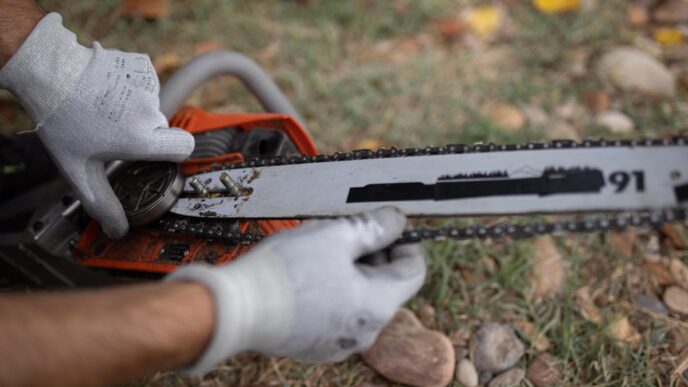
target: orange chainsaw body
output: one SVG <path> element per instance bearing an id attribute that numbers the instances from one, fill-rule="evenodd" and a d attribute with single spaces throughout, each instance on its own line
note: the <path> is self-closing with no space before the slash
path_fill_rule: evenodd
<path id="1" fill-rule="evenodd" d="M 95 221 L 91 221 L 73 247 L 72 252 L 77 261 L 83 265 L 100 268 L 161 273 L 172 271 L 178 266 L 196 262 L 204 262 L 214 264 L 226 263 L 247 251 L 252 245 L 231 244 L 210 240 L 187 234 L 170 232 L 151 226 L 133 227 L 124 238 L 115 241 L 108 238 Z M 243 131 L 250 131 L 257 128 L 281 131 L 286 135 L 299 153 L 306 155 L 314 155 L 318 153 L 310 136 L 298 122 L 288 115 L 278 114 L 212 114 L 197 108 L 187 107 L 180 110 L 170 121 L 171 126 L 181 128 L 193 134 L 233 127 Z M 181 164 L 182 175 L 193 174 L 209 170 L 215 166 L 239 163 L 245 159 L 241 153 L 229 153 L 220 156 L 189 160 Z M 267 235 L 297 225 L 297 220 L 239 220 L 238 229 L 242 232 L 259 232 Z"/>

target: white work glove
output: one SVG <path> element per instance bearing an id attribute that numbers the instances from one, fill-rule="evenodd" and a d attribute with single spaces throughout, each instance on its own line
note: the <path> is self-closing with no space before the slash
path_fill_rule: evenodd
<path id="1" fill-rule="evenodd" d="M 197 264 L 181 268 L 167 277 L 167 281 L 197 281 L 208 287 L 213 294 L 215 305 L 215 329 L 210 343 L 199 359 L 187 372 L 192 375 L 200 375 L 235 354 L 245 351 L 252 351 L 272 356 L 285 356 L 308 362 L 336 362 L 371 346 L 381 330 L 401 305 L 416 293 L 423 283 L 426 271 L 423 249 L 420 245 L 401 245 L 380 253 L 402 234 L 406 221 L 405 216 L 395 208 L 386 207 L 368 213 L 341 219 L 311 221 L 300 227 L 271 236 L 236 261 L 219 267 Z M 364 263 L 358 259 L 377 252 Z"/>
<path id="2" fill-rule="evenodd" d="M 113 160 L 153 160 L 182 161 L 192 152 L 194 145 L 193 136 L 179 129 L 170 129 L 166 119 L 159 110 L 159 82 L 148 55 L 103 49 L 96 41 L 91 49 L 80 45 L 73 33 L 64 28 L 60 14 L 50 13 L 41 20 L 18 51 L 0 71 L 0 86 L 9 90 L 15 95 L 34 121 L 40 137 L 58 167 L 75 192 L 87 212 L 100 223 L 103 229 L 110 237 L 119 238 L 126 234 L 128 225 L 123 208 L 113 192 L 104 172 L 104 163 Z"/>

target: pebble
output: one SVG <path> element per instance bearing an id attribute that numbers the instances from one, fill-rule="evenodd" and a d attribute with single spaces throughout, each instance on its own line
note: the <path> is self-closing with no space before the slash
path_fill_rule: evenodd
<path id="1" fill-rule="evenodd" d="M 510 325 L 493 322 L 485 323 L 475 334 L 471 350 L 471 357 L 477 369 L 481 371 L 489 371 L 493 373 L 501 372 L 514 366 L 524 354 L 525 346 L 518 338 Z"/>
<path id="2" fill-rule="evenodd" d="M 525 371 L 522 369 L 517 367 L 509 370 L 498 375 L 493 379 L 492 379 L 488 385 L 488 387 L 505 387 L 518 386 L 525 377 Z"/>
<path id="3" fill-rule="evenodd" d="M 454 350 L 450 339 L 440 332 L 426 329 L 412 312 L 405 308 L 401 308 L 392 320 L 383 330 L 378 337 L 376 343 L 368 350 L 362 353 L 362 357 L 367 364 L 386 378 L 392 381 L 412 386 L 435 387 L 446 386 L 451 380 L 454 374 L 455 361 Z"/>
<path id="4" fill-rule="evenodd" d="M 663 297 L 665 304 L 673 311 L 678 312 L 682 314 L 688 314 L 688 292 L 680 287 L 678 286 L 671 286 L 665 290 Z"/>
<path id="5" fill-rule="evenodd" d="M 669 340 L 669 352 L 675 355 L 680 354 L 688 345 L 688 328 L 680 326 L 671 328 L 668 334 Z"/>
<path id="6" fill-rule="evenodd" d="M 537 355 L 536 357 L 527 368 L 526 375 L 527 379 L 536 387 L 546 387 L 559 385 L 561 376 L 558 368 L 554 356 L 545 352 Z"/>
<path id="7" fill-rule="evenodd" d="M 672 258 L 670 265 L 670 269 L 671 275 L 676 285 L 680 286 L 684 289 L 688 289 L 688 267 L 682 261 L 677 258 Z"/>
<path id="8" fill-rule="evenodd" d="M 643 294 L 635 294 L 631 296 L 632 302 L 636 305 L 644 309 L 648 310 L 659 315 L 668 316 L 668 310 L 664 303 L 653 295 Z"/>
<path id="9" fill-rule="evenodd" d="M 625 46 L 611 49 L 600 58 L 597 68 L 600 77 L 610 82 L 623 91 L 636 92 L 648 97 L 663 98 L 673 97 L 676 93 L 676 80 L 671 71 L 663 64 L 640 49 Z"/>
<path id="10" fill-rule="evenodd" d="M 684 23 L 688 22 L 688 2 L 684 0 L 670 0 L 660 5 L 653 13 L 653 19 L 658 22 L 663 23 Z"/>
<path id="11" fill-rule="evenodd" d="M 613 133 L 618 134 L 624 134 L 634 131 L 635 125 L 631 118 L 621 112 L 617 111 L 606 111 L 597 115 L 595 119 L 595 123 L 600 126 L 605 127 Z"/>
<path id="12" fill-rule="evenodd" d="M 465 358 L 459 361 L 457 365 L 456 377 L 459 382 L 466 387 L 476 387 L 478 384 L 478 374 L 476 369 L 472 362 Z"/>

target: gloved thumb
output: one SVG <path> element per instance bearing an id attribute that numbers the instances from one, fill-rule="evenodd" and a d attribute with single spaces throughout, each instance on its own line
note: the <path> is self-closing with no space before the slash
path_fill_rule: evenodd
<path id="1" fill-rule="evenodd" d="M 345 244 L 353 249 L 351 257 L 355 260 L 364 255 L 372 254 L 385 248 L 391 244 L 400 237 L 406 225 L 406 217 L 400 210 L 394 207 L 388 206 L 368 212 L 348 217 L 342 223 L 344 230 L 340 230 L 338 235 L 350 238 L 349 243 Z"/>
<path id="2" fill-rule="evenodd" d="M 69 169 L 61 168 L 64 176 L 75 192 L 75 194 L 82 204 L 87 213 L 98 222 L 103 230 L 110 238 L 118 239 L 126 235 L 129 227 L 123 207 L 113 191 L 106 176 L 103 162 L 99 160 L 88 160 L 81 162 L 68 162 L 61 165 L 68 165 Z"/>
<path id="3" fill-rule="evenodd" d="M 164 161 L 179 162 L 187 158 L 192 152 L 194 148 L 194 139 L 191 134 L 181 129 L 177 128 L 159 127 L 151 131 L 144 132 L 132 137 L 130 141 L 122 147 L 125 148 L 116 156 L 124 160 L 151 161 Z"/>

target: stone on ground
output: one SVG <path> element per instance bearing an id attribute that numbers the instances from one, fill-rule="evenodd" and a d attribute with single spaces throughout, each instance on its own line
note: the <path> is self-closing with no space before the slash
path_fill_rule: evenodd
<path id="1" fill-rule="evenodd" d="M 479 379 L 477 371 L 475 367 L 471 361 L 465 358 L 458 361 L 456 373 L 456 378 L 460 383 L 466 387 L 477 387 Z"/>
<path id="2" fill-rule="evenodd" d="M 682 288 L 678 286 L 671 286 L 665 290 L 663 297 L 664 302 L 672 311 L 688 315 L 688 292 Z"/>
<path id="3" fill-rule="evenodd" d="M 492 379 L 488 385 L 488 387 L 505 387 L 518 386 L 521 382 L 525 376 L 525 372 L 522 368 L 515 367 L 498 375 Z"/>
<path id="4" fill-rule="evenodd" d="M 527 379 L 536 387 L 546 387 L 560 385 L 560 373 L 554 356 L 548 353 L 544 352 L 539 354 L 538 354 L 528 367 L 526 373 Z"/>
<path id="5" fill-rule="evenodd" d="M 600 76 L 622 90 L 628 92 L 636 92 L 648 97 L 661 98 L 668 98 L 674 96 L 676 92 L 676 80 L 671 71 L 663 64 L 640 49 L 625 46 L 611 49 L 600 58 L 597 68 Z"/>
<path id="6" fill-rule="evenodd" d="M 442 333 L 425 328 L 410 310 L 402 308 L 397 313 L 392 320 L 383 330 L 373 346 L 362 354 L 364 360 L 367 364 L 389 380 L 407 385 L 428 387 L 433 386 L 445 386 L 450 382 L 454 373 L 455 362 L 454 351 L 451 341 Z"/>
<path id="7" fill-rule="evenodd" d="M 473 339 L 471 351 L 471 357 L 476 367 L 479 371 L 488 371 L 494 373 L 502 372 L 514 366 L 524 354 L 525 348 L 523 344 L 518 338 L 510 325 L 493 322 L 490 322 L 485 324 L 478 330 Z"/>

